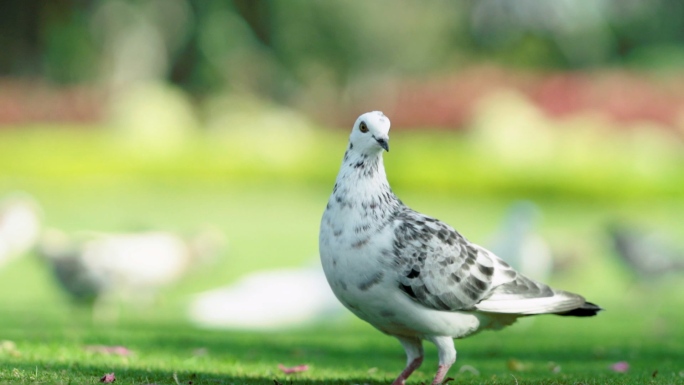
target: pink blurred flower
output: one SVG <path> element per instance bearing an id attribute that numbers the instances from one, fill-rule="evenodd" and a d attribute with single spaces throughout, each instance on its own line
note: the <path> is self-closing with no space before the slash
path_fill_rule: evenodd
<path id="1" fill-rule="evenodd" d="M 279 363 L 278 367 L 283 373 L 288 374 L 296 373 L 306 371 L 309 369 L 308 365 L 300 365 L 292 367 L 285 367 L 284 365 L 280 364 Z"/>
<path id="2" fill-rule="evenodd" d="M 104 354 L 112 355 L 127 356 L 133 353 L 125 347 L 121 346 L 116 346 L 94 345 L 88 345 L 83 348 L 87 351 Z"/>
<path id="3" fill-rule="evenodd" d="M 610 369 L 615 372 L 623 373 L 628 371 L 629 369 L 629 364 L 625 361 L 621 361 L 615 363 L 610 366 Z"/>

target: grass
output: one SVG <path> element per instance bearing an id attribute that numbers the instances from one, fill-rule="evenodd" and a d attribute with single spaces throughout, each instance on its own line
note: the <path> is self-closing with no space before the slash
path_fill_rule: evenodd
<path id="1" fill-rule="evenodd" d="M 58 135 L 49 139 L 30 138 L 27 151 L 41 159 L 0 168 L 0 195 L 15 189 L 27 190 L 43 204 L 46 225 L 68 230 L 94 229 L 116 231 L 148 227 L 190 232 L 208 222 L 224 229 L 229 241 L 227 251 L 215 265 L 196 270 L 180 283 L 163 291 L 159 302 L 145 310 L 123 307 L 121 321 L 112 325 L 93 324 L 87 311 L 74 307 L 56 287 L 45 265 L 30 255 L 0 269 L 0 342 L 0 367 L 0 383 L 95 384 L 104 373 L 115 372 L 118 384 L 380 384 L 390 382 L 402 369 L 406 358 L 398 342 L 351 316 L 328 323 L 272 332 L 196 330 L 186 319 L 185 310 L 189 295 L 234 281 L 244 273 L 260 269 L 301 265 L 316 258 L 318 224 L 341 153 L 336 151 L 308 169 L 287 168 L 275 181 L 264 182 L 258 165 L 240 169 L 218 166 L 198 176 L 190 163 L 195 149 L 171 161 L 130 160 L 94 136 L 80 137 L 80 146 L 89 147 L 75 155 L 68 150 L 75 144 Z M 487 332 L 456 342 L 459 358 L 449 374 L 459 384 L 684 384 L 684 340 L 682 283 L 674 279 L 638 283 L 617 261 L 606 243 L 601 227 L 611 218 L 623 217 L 670 229 L 674 235 L 684 231 L 682 198 L 664 193 L 649 197 L 607 200 L 541 194 L 537 202 L 545 213 L 542 232 L 554 245 L 565 263 L 562 271 L 553 278 L 553 285 L 582 293 L 608 310 L 593 319 L 576 319 L 548 316 L 522 322 L 499 332 Z M 428 191 L 417 186 L 437 177 L 421 180 L 411 164 L 388 164 L 388 171 L 406 180 L 394 189 L 407 204 L 454 225 L 473 241 L 485 244 L 511 200 L 518 195 L 476 194 L 437 187 Z M 426 343 L 426 361 L 408 384 L 429 383 L 437 362 L 436 348 Z M 9 162 L 12 154 L 26 161 L 28 156 L 11 145 L 19 143 L 15 135 L 0 143 L 0 159 Z M 87 351 L 89 345 L 124 346 L 133 352 L 128 357 Z M 277 368 L 281 363 L 287 366 L 309 364 L 309 371 L 287 376 Z M 615 373 L 609 365 L 624 360 L 631 366 L 627 373 Z M 50 156 L 49 145 L 61 141 L 66 143 Z M 213 162 L 205 158 L 220 155 L 203 154 L 198 162 Z M 454 179 L 436 169 L 432 175 Z M 433 165 L 439 155 L 424 156 Z M 424 145 L 432 139 L 418 138 Z M 480 186 L 499 182 L 481 181 Z"/>
<path id="2" fill-rule="evenodd" d="M 105 327 L 91 325 L 86 317 L 67 312 L 54 305 L 15 313 L 1 322 L 3 337 L 16 343 L 16 350 L 1 353 L 0 382 L 23 383 L 95 383 L 104 373 L 115 372 L 119 384 L 176 384 L 174 376 L 183 384 L 267 384 L 274 382 L 304 384 L 385 384 L 403 368 L 404 356 L 398 343 L 358 321 L 350 320 L 304 329 L 268 333 L 195 330 L 175 316 L 167 314 L 138 315 L 114 326 Z M 660 313 L 638 309 L 614 308 L 594 319 L 571 319 L 555 317 L 540 317 L 530 324 L 525 322 L 500 332 L 487 332 L 455 343 L 460 356 L 450 375 L 463 384 L 506 384 L 521 383 L 544 384 L 659 384 L 682 383 L 684 368 L 680 359 L 684 352 L 680 342 L 684 336 L 681 329 L 681 301 L 673 297 L 662 301 L 673 300 L 679 308 Z M 428 344 L 426 362 L 409 383 L 428 382 L 436 363 L 436 350 Z M 84 346 L 101 345 L 124 345 L 134 352 L 130 357 L 114 356 L 88 352 Z M 289 366 L 307 364 L 311 369 L 298 375 L 284 375 L 276 368 L 279 363 Z M 629 373 L 614 373 L 607 368 L 617 361 L 628 361 L 631 367 Z M 461 368 L 473 368 L 478 374 L 465 370 Z"/>

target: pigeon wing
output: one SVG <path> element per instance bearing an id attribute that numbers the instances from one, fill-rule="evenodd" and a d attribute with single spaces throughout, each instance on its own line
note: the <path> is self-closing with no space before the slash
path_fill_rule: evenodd
<path id="1" fill-rule="evenodd" d="M 393 254 L 396 266 L 399 270 L 398 287 L 415 301 L 429 308 L 450 311 L 474 309 L 474 306 L 488 295 L 492 289 L 494 268 L 491 258 L 484 254 L 450 226 L 435 219 L 418 213 L 406 208 L 397 215 L 394 224 Z"/>
<path id="2" fill-rule="evenodd" d="M 554 289 L 542 283 L 530 279 L 514 270 L 497 257 L 481 248 L 482 252 L 490 254 L 495 262 L 495 277 L 504 277 L 506 281 L 500 281 L 490 291 L 485 298 L 475 306 L 478 310 L 487 312 L 528 315 L 553 313 L 560 314 L 582 307 L 586 301 L 582 296 L 576 294 Z"/>
<path id="3" fill-rule="evenodd" d="M 407 208 L 395 216 L 393 247 L 394 262 L 399 271 L 398 285 L 401 290 L 414 300 L 426 307 L 442 311 L 476 310 L 495 313 L 527 314 L 562 313 L 581 307 L 586 301 L 581 296 L 567 292 L 555 290 L 544 284 L 532 280 L 517 272 L 502 260 L 483 248 L 470 242 L 450 226 L 438 220 L 421 214 Z"/>

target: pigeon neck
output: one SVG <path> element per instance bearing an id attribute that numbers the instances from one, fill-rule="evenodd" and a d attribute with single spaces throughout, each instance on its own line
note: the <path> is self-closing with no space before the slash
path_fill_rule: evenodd
<path id="1" fill-rule="evenodd" d="M 349 185 L 354 186 L 366 188 L 376 188 L 389 190 L 389 187 L 383 162 L 382 153 L 372 154 L 370 155 L 357 152 L 350 147 L 345 153 L 340 171 L 337 177 L 336 184 L 341 185 Z"/>
<path id="2" fill-rule="evenodd" d="M 329 203 L 329 209 L 351 212 L 360 212 L 364 218 L 384 223 L 385 218 L 391 215 L 395 208 L 401 204 L 392 191 L 387 180 L 382 157 L 382 153 L 371 155 L 361 154 L 347 149 Z"/>

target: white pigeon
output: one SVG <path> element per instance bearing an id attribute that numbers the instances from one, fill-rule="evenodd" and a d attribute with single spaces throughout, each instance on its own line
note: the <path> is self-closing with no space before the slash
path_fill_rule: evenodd
<path id="1" fill-rule="evenodd" d="M 303 326 L 319 320 L 328 320 L 344 311 L 333 294 L 320 267 L 310 267 L 266 270 L 248 274 L 235 283 L 226 287 L 211 290 L 197 295 L 190 304 L 190 318 L 193 323 L 202 327 L 259 330 L 269 330 Z"/>
<path id="2" fill-rule="evenodd" d="M 390 120 L 379 111 L 362 114 L 354 124 L 340 170 L 321 222 L 319 241 L 320 256 L 326 277 L 335 295 L 349 310 L 381 331 L 398 339 L 407 353 L 407 366 L 392 384 L 403 384 L 410 374 L 420 366 L 423 360 L 422 340 L 432 341 L 438 349 L 439 365 L 432 384 L 441 384 L 456 358 L 453 339 L 467 336 L 484 329 L 497 329 L 511 324 L 519 317 L 540 314 L 593 316 L 601 309 L 577 294 L 554 289 L 523 276 L 491 252 L 469 241 L 447 224 L 412 210 L 401 202 L 392 191 L 387 180 L 382 156 L 383 150 L 388 151 Z"/>
<path id="3" fill-rule="evenodd" d="M 42 212 L 38 204 L 33 198 L 26 194 L 17 192 L 9 195 L 0 202 L 0 266 L 28 252 L 34 245 L 37 240 L 41 230 Z"/>
<path id="4" fill-rule="evenodd" d="M 38 253 L 50 264 L 57 280 L 72 298 L 80 302 L 89 302 L 94 301 L 96 305 L 106 303 L 115 298 L 131 301 L 151 301 L 158 289 L 176 282 L 196 263 L 198 258 L 205 258 L 217 252 L 223 243 L 222 234 L 217 233 L 215 229 L 209 229 L 188 240 L 174 233 L 161 231 L 152 231 L 132 233 L 104 233 L 86 232 L 72 238 L 57 230 L 47 230 L 37 249 Z"/>

